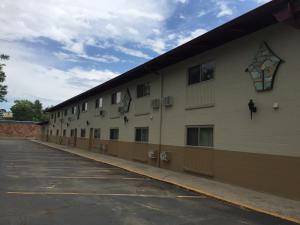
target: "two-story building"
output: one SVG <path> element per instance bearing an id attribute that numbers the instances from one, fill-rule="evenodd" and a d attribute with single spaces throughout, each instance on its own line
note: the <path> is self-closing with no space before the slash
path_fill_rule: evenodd
<path id="1" fill-rule="evenodd" d="M 274 0 L 196 38 L 121 75 L 55 106 L 49 109 L 50 121 L 45 130 L 44 138 L 49 141 L 81 148 L 141 162 L 167 169 L 195 174 L 261 191 L 296 199 L 300 199 L 300 65 L 299 57 L 300 51 L 300 1 Z"/>

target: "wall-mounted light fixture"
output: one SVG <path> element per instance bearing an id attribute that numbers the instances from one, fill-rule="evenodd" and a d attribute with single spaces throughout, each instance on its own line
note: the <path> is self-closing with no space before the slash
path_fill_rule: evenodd
<path id="1" fill-rule="evenodd" d="M 251 98 L 249 102 L 248 103 L 248 107 L 250 112 L 251 118 L 252 121 L 252 114 L 256 112 L 257 112 L 257 107 L 256 107 L 254 102 Z"/>
<path id="2" fill-rule="evenodd" d="M 129 120 L 127 116 L 124 116 L 123 120 L 124 118 L 124 122 L 125 124 L 129 122 Z"/>

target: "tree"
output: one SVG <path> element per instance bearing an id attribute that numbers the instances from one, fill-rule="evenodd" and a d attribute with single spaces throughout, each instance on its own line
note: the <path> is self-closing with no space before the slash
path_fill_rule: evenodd
<path id="1" fill-rule="evenodd" d="M 5 64 L 0 63 L 0 102 L 6 101 L 5 98 L 5 97 L 7 93 L 7 86 L 2 84 L 5 80 L 6 76 L 4 71 L 3 70 L 3 66 L 4 68 Z M 8 60 L 10 56 L 3 54 L 0 55 L 0 60 Z"/>
<path id="2" fill-rule="evenodd" d="M 32 102 L 28 100 L 15 100 L 14 103 L 15 103 L 11 108 L 11 112 L 12 110 L 14 120 L 23 121 L 44 121 L 48 119 L 42 109 L 42 103 L 38 100 Z"/>

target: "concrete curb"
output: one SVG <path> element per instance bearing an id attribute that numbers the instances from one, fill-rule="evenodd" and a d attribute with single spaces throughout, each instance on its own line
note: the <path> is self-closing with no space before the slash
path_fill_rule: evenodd
<path id="1" fill-rule="evenodd" d="M 124 166 L 120 166 L 120 164 L 116 163 L 108 162 L 105 160 L 96 159 L 90 156 L 85 155 L 75 151 L 70 150 L 72 149 L 67 149 L 62 146 L 60 148 L 47 143 L 36 140 L 30 140 L 33 142 L 40 144 L 66 152 L 75 155 L 94 161 L 103 163 L 117 167 L 125 170 L 131 172 L 141 175 L 149 177 L 153 179 L 168 183 L 201 194 L 224 202 L 248 209 L 275 217 L 292 222 L 299 224 L 300 224 L 300 219 L 295 218 L 293 217 L 287 216 L 271 211 L 270 211 L 257 207 L 240 202 L 229 199 L 224 198 L 224 196 L 221 196 L 214 194 L 208 192 L 199 188 L 195 188 L 184 184 L 176 182 L 170 179 L 167 178 L 169 177 L 162 178 L 149 173 L 141 171 L 142 170 L 137 170 L 131 167 Z"/>

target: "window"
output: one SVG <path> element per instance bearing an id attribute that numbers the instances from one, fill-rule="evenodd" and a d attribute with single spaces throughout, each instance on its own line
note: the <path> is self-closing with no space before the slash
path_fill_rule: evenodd
<path id="1" fill-rule="evenodd" d="M 196 146 L 207 146 L 212 147 L 213 145 L 213 128 L 211 127 L 207 127 L 201 126 L 199 127 L 188 127 L 187 130 L 187 142 L 186 140 L 187 145 Z"/>
<path id="2" fill-rule="evenodd" d="M 51 137 L 53 133 L 51 129 L 50 132 Z"/>
<path id="3" fill-rule="evenodd" d="M 111 104 L 117 104 L 121 102 L 121 92 L 116 92 L 112 94 L 111 97 Z"/>
<path id="4" fill-rule="evenodd" d="M 137 142 L 141 142 L 148 143 L 149 130 L 148 127 L 144 127 L 142 128 L 136 128 L 135 131 L 135 141 Z"/>
<path id="5" fill-rule="evenodd" d="M 81 129 L 81 133 L 80 134 L 81 138 L 85 138 L 86 134 L 86 130 L 85 129 Z"/>
<path id="6" fill-rule="evenodd" d="M 136 90 L 136 94 L 137 98 L 140 98 L 141 97 L 150 95 L 150 87 L 149 83 L 144 83 L 146 84 L 141 84 L 137 85 Z"/>
<path id="7" fill-rule="evenodd" d="M 82 103 L 82 112 L 86 112 L 88 107 L 88 103 L 87 102 L 83 102 L 85 103 Z"/>
<path id="8" fill-rule="evenodd" d="M 68 109 L 65 109 L 64 112 L 64 116 L 67 116 L 68 112 Z"/>
<path id="9" fill-rule="evenodd" d="M 65 138 L 66 134 L 66 129 L 64 129 L 63 131 L 63 135 Z"/>
<path id="10" fill-rule="evenodd" d="M 103 98 L 98 98 L 97 100 L 96 98 L 95 104 L 95 108 L 102 108 L 103 104 Z"/>
<path id="11" fill-rule="evenodd" d="M 54 114 L 52 112 L 51 117 L 52 120 L 54 118 Z"/>
<path id="12" fill-rule="evenodd" d="M 70 132 L 70 136 L 73 137 L 74 137 L 74 129 L 71 129 Z"/>
<path id="13" fill-rule="evenodd" d="M 57 112 L 57 118 L 61 117 L 60 116 L 60 112 Z"/>
<path id="14" fill-rule="evenodd" d="M 56 136 L 59 136 L 59 130 L 56 130 Z"/>
<path id="15" fill-rule="evenodd" d="M 112 128 L 114 129 L 110 129 L 110 140 L 118 140 L 119 136 L 119 129 L 117 128 Z"/>
<path id="16" fill-rule="evenodd" d="M 75 106 L 73 106 L 72 109 L 71 113 L 74 114 L 76 114 L 77 107 Z"/>
<path id="17" fill-rule="evenodd" d="M 94 138 L 96 139 L 100 139 L 100 128 L 96 128 L 94 131 Z"/>
<path id="18" fill-rule="evenodd" d="M 210 62 L 204 63 L 200 65 L 192 67 L 188 69 L 188 85 L 190 85 L 208 80 L 213 79 L 214 75 L 214 62 L 212 61 Z"/>

